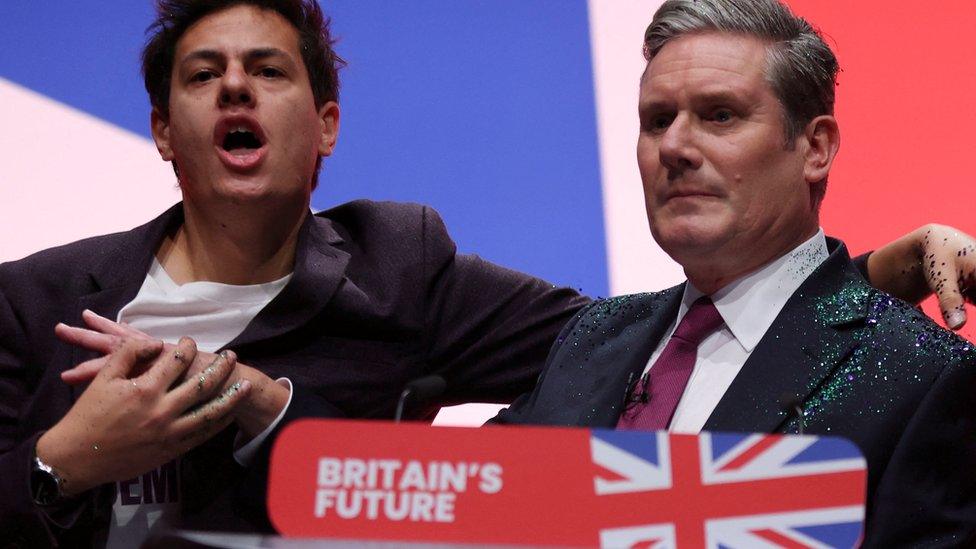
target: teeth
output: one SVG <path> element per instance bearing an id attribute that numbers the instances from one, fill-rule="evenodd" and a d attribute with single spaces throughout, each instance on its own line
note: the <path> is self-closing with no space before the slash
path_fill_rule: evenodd
<path id="1" fill-rule="evenodd" d="M 243 126 L 237 126 L 233 128 L 232 128 L 229 133 L 251 133 L 250 130 Z"/>

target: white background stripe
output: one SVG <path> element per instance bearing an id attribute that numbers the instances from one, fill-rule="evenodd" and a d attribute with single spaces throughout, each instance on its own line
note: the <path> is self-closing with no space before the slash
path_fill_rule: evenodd
<path id="1" fill-rule="evenodd" d="M 647 223 L 641 184 L 636 161 L 636 142 L 639 126 L 637 112 L 639 80 L 645 65 L 642 53 L 643 34 L 661 0 L 589 0 L 590 27 L 604 205 L 610 293 L 614 295 L 666 288 L 684 279 L 683 271 L 653 242 Z"/>
<path id="2" fill-rule="evenodd" d="M 180 199 L 175 178 L 169 164 L 161 161 L 153 144 L 144 138 L 0 78 L 0 115 L 4 128 L 0 133 L 0 150 L 5 151 L 0 178 L 0 191 L 3 197 L 0 209 L 0 262 L 19 258 L 39 250 L 90 236 L 128 229 L 146 222 Z"/>

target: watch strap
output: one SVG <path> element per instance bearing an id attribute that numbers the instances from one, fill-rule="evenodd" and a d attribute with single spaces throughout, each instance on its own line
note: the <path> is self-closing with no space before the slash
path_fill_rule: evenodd
<path id="1" fill-rule="evenodd" d="M 33 457 L 30 479 L 31 494 L 36 504 L 41 505 L 52 505 L 63 499 L 63 488 L 64 480 L 53 467 L 43 461 L 35 454 Z"/>

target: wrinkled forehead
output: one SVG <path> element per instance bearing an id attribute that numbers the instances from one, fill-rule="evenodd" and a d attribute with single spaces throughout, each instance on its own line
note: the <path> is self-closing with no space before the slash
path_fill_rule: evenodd
<path id="1" fill-rule="evenodd" d="M 692 93 L 714 94 L 719 92 L 745 96 L 753 96 L 766 92 L 773 93 L 766 77 L 768 47 L 765 42 L 750 36 L 726 33 L 710 32 L 685 35 L 669 41 L 647 64 L 641 78 L 641 91 L 642 103 L 646 97 L 668 97 Z"/>

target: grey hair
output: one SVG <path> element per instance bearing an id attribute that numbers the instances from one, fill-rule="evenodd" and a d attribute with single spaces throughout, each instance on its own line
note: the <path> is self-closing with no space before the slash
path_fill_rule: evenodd
<path id="1" fill-rule="evenodd" d="M 644 36 L 644 56 L 649 61 L 670 41 L 684 35 L 714 31 L 752 36 L 768 43 L 766 78 L 783 107 L 786 144 L 791 149 L 808 123 L 817 116 L 834 114 L 836 78 L 839 68 L 836 58 L 817 30 L 804 19 L 796 16 L 778 0 L 667 0 L 657 11 Z"/>

